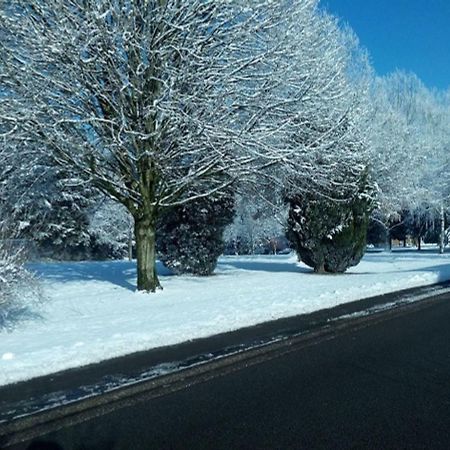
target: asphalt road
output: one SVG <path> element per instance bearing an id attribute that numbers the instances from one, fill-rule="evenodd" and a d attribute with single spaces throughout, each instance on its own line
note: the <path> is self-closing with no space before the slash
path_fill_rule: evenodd
<path id="1" fill-rule="evenodd" d="M 19 444 L 10 449 L 138 450 L 143 449 L 316 449 L 450 449 L 450 295 L 429 307 L 387 320 L 284 355 L 186 388 L 180 391 L 115 411 L 99 418 L 49 434 L 39 442 Z"/>

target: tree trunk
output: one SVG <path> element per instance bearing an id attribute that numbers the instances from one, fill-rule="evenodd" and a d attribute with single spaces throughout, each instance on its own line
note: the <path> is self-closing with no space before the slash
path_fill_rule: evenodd
<path id="1" fill-rule="evenodd" d="M 155 292 L 155 290 L 161 288 L 157 275 L 156 270 L 156 222 L 155 218 L 145 216 L 140 218 L 135 219 L 135 233 L 136 247 L 137 269 L 137 289 L 140 291 Z"/>
<path id="2" fill-rule="evenodd" d="M 313 268 L 314 272 L 318 274 L 324 274 L 326 273 L 324 265 L 324 262 L 323 262 Z"/>
<path id="3" fill-rule="evenodd" d="M 133 230 L 132 226 L 129 227 L 128 236 L 128 260 L 131 261 L 132 261 L 133 253 L 132 248 L 133 250 Z"/>
<path id="4" fill-rule="evenodd" d="M 440 234 L 439 247 L 439 251 L 442 255 L 444 253 L 445 239 L 445 221 L 444 208 L 442 205 L 440 208 Z"/>

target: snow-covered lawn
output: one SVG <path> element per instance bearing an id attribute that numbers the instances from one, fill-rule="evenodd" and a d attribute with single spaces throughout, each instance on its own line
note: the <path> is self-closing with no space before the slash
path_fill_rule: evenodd
<path id="1" fill-rule="evenodd" d="M 315 275 L 305 266 L 296 262 L 295 256 L 221 257 L 215 276 L 207 278 L 173 277 L 160 266 L 161 280 L 165 290 L 152 295 L 136 293 L 134 289 L 136 272 L 134 264 L 125 261 L 39 264 L 33 266 L 41 278 L 48 297 L 47 302 L 39 309 L 40 318 L 21 323 L 13 332 L 0 331 L 0 385 L 6 384 L 133 352 L 177 343 L 235 329 L 278 318 L 310 312 L 362 298 L 416 286 L 430 284 L 450 278 L 450 255 L 411 252 L 407 253 L 368 253 L 359 265 L 343 275 Z"/>

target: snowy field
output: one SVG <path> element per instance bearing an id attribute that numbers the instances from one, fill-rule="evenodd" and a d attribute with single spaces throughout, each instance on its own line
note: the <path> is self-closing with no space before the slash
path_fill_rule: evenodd
<path id="1" fill-rule="evenodd" d="M 295 256 L 222 257 L 215 275 L 209 278 L 175 277 L 160 267 L 161 281 L 165 290 L 152 295 L 138 293 L 134 291 L 136 273 L 134 264 L 122 261 L 103 262 L 37 264 L 32 267 L 40 276 L 48 299 L 40 308 L 35 318 L 19 324 L 12 332 L 0 331 L 0 385 L 6 384 L 133 352 L 176 343 L 236 329 L 269 320 L 306 313 L 362 298 L 407 288 L 430 284 L 450 278 L 450 255 L 411 252 L 407 253 L 368 253 L 359 265 L 343 275 L 315 275 L 309 268 L 296 262 Z"/>

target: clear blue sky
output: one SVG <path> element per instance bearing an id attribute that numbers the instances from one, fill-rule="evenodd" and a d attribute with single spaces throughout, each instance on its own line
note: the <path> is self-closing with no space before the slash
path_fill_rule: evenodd
<path id="1" fill-rule="evenodd" d="M 358 36 L 362 45 L 369 51 L 374 68 L 380 76 L 398 69 L 415 72 L 428 87 L 434 87 L 447 90 L 450 86 L 450 0 L 320 0 L 322 6 L 351 26 Z"/>

